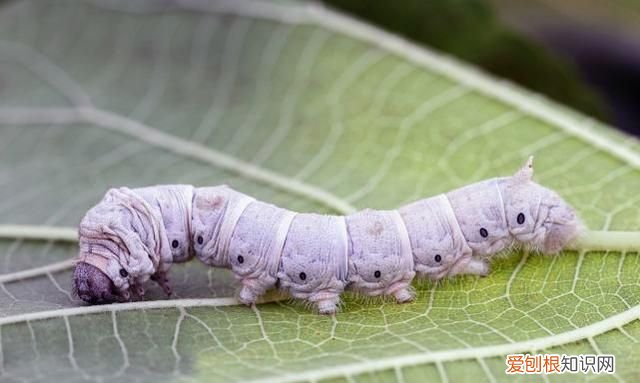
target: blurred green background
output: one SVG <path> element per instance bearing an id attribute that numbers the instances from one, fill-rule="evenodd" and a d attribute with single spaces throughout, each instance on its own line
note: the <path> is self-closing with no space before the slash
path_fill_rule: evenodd
<path id="1" fill-rule="evenodd" d="M 637 1 L 625 0 L 604 1 L 502 0 L 419 0 L 385 1 L 356 0 L 325 0 L 325 4 L 342 10 L 420 43 L 448 53 L 479 66 L 499 77 L 506 78 L 592 116 L 639 136 L 640 131 L 636 122 L 640 117 L 638 109 L 640 82 L 640 46 L 635 46 L 640 39 L 638 24 L 640 5 Z"/>

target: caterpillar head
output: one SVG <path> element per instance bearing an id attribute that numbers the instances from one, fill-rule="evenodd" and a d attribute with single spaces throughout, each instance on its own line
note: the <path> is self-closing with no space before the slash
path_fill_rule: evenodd
<path id="1" fill-rule="evenodd" d="M 168 285 L 164 275 L 171 258 L 167 241 L 159 215 L 150 208 L 147 203 L 128 189 L 111 189 L 102 201 L 87 212 L 79 226 L 79 258 L 73 275 L 73 290 L 79 298 L 89 303 L 107 303 L 130 300 L 133 295 L 143 295 L 142 284 L 154 276 L 167 293 Z M 158 279 L 158 275 L 163 275 L 163 279 Z"/>
<path id="2" fill-rule="evenodd" d="M 73 290 L 80 299 L 92 304 L 99 304 L 126 301 L 130 300 L 133 295 L 139 295 L 143 294 L 141 287 L 156 271 L 158 265 L 147 255 L 145 247 L 137 236 L 133 233 L 124 231 L 120 227 L 115 229 L 101 225 L 91 229 L 86 228 L 92 223 L 82 222 L 81 227 L 79 261 L 76 265 L 73 278 Z"/>
<path id="3" fill-rule="evenodd" d="M 578 236 L 583 227 L 573 208 L 555 192 L 532 181 L 533 173 L 533 157 L 530 157 L 523 167 L 513 176 L 502 180 L 501 185 L 503 192 L 506 218 L 509 232 L 520 243 L 547 254 L 557 253 Z"/>
<path id="4" fill-rule="evenodd" d="M 108 303 L 126 300 L 109 277 L 97 267 L 85 262 L 79 262 L 75 268 L 73 278 L 73 291 L 79 298 L 88 303 L 93 304 L 99 304 Z"/>

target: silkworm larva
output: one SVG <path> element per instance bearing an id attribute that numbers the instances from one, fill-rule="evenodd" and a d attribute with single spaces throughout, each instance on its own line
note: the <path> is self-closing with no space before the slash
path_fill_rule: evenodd
<path id="1" fill-rule="evenodd" d="M 254 199 L 226 186 L 196 188 L 186 185 L 157 186 L 138 189 L 119 188 L 108 191 L 102 201 L 88 212 L 80 224 L 80 253 L 73 280 L 75 290 L 80 298 L 93 304 L 127 300 L 145 293 L 141 285 L 149 279 L 155 280 L 170 294 L 167 272 L 172 263 L 186 261 L 195 256 L 208 266 L 230 268 L 241 284 L 238 300 L 251 305 L 269 289 L 278 286 L 297 298 L 312 302 L 320 313 L 331 314 L 337 311 L 340 296 L 346 288 L 365 295 L 382 295 L 394 297 L 400 303 L 414 299 L 410 284 L 415 276 L 437 280 L 457 274 L 488 275 L 490 257 L 515 245 L 522 245 L 546 253 L 556 253 L 578 236 L 582 226 L 574 211 L 557 193 L 532 181 L 533 167 L 532 157 L 514 176 L 490 179 L 405 205 L 396 210 L 382 211 L 367 209 L 345 217 L 293 212 Z"/>

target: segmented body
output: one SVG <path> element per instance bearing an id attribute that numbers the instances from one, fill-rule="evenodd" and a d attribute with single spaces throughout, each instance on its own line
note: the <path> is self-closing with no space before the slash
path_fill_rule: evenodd
<path id="1" fill-rule="evenodd" d="M 141 285 L 148 277 L 158 281 L 169 292 L 166 273 L 171 263 L 187 261 L 194 256 L 209 266 L 230 268 L 241 284 L 239 298 L 243 303 L 252 304 L 269 289 L 278 286 L 297 298 L 312 302 L 321 313 L 335 313 L 342 291 L 350 289 L 366 295 L 388 295 L 400 302 L 412 301 L 413 295 L 410 285 L 416 275 L 436 280 L 459 273 L 486 275 L 489 270 L 487 258 L 517 243 L 528 245 L 546 252 L 557 252 L 577 234 L 580 224 L 572 209 L 554 192 L 531 181 L 532 168 L 530 160 L 515 176 L 482 181 L 447 193 L 417 201 L 394 210 L 365 210 L 346 216 L 336 216 L 293 212 L 258 200 L 225 186 L 196 188 L 186 185 L 167 185 L 135 189 L 122 188 L 109 191 L 101 203 L 91 209 L 81 224 L 80 237 L 80 261 L 93 265 L 109 277 L 119 291 L 141 292 Z"/>

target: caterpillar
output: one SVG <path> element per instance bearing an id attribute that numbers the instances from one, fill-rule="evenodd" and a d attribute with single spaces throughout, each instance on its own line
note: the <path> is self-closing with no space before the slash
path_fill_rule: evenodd
<path id="1" fill-rule="evenodd" d="M 363 210 L 347 216 L 336 216 L 294 212 L 257 200 L 225 185 L 197 188 L 187 185 L 165 185 L 135 189 L 123 187 L 109 190 L 101 201 L 87 212 L 79 227 L 79 254 L 73 276 L 74 292 L 84 301 L 94 304 L 126 301 L 144 294 L 143 284 L 150 279 L 155 281 L 170 295 L 168 271 L 172 263 L 185 262 L 195 257 L 210 267 L 229 268 L 240 282 L 238 300 L 250 306 L 269 289 L 276 287 L 287 291 L 292 297 L 308 301 L 322 314 L 336 313 L 341 293 L 348 289 L 369 296 L 389 296 L 401 303 L 413 300 L 412 280 L 417 277 L 438 280 L 459 274 L 488 275 L 490 257 L 518 245 L 548 254 L 557 253 L 578 236 L 583 227 L 573 208 L 555 192 L 533 181 L 533 156 L 513 176 L 488 179 L 442 194 L 405 205 L 396 210 Z"/>

